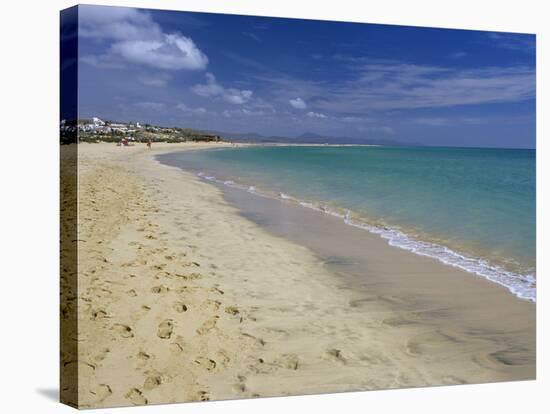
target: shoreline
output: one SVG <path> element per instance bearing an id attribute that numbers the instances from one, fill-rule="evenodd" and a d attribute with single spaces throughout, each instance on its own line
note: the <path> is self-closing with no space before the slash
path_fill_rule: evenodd
<path id="1" fill-rule="evenodd" d="M 321 200 L 312 201 L 281 193 L 277 193 L 264 189 L 258 189 L 254 182 L 245 184 L 228 179 L 220 178 L 204 169 L 200 171 L 190 170 L 183 170 L 199 177 L 203 180 L 219 186 L 223 185 L 228 187 L 250 192 L 255 195 L 272 199 L 281 199 L 289 203 L 339 218 L 347 225 L 359 228 L 377 235 L 391 246 L 408 251 L 417 255 L 429 257 L 446 265 L 458 268 L 467 272 L 476 277 L 481 277 L 507 289 L 513 295 L 520 299 L 536 303 L 536 276 L 532 273 L 520 273 L 514 269 L 508 269 L 497 263 L 492 263 L 486 259 L 469 252 L 444 245 L 427 237 L 420 238 L 399 227 L 381 224 L 379 220 L 374 221 L 362 214 L 340 207 L 332 205 L 328 202 Z M 175 164 L 170 164 L 170 158 L 165 164 L 181 168 Z M 164 164 L 158 157 L 154 157 L 159 163 Z M 159 154 L 160 157 L 169 154 Z"/>
<path id="2" fill-rule="evenodd" d="M 493 333 L 478 333 L 475 340 L 460 330 L 425 325 L 398 296 L 374 291 L 376 284 L 357 291 L 308 247 L 270 232 L 245 217 L 223 197 L 221 190 L 193 175 L 154 161 L 154 154 L 232 144 L 155 144 L 150 152 L 143 147 L 118 148 L 111 144 L 79 144 L 81 174 L 79 220 L 81 256 L 79 260 L 79 313 L 80 406 L 111 406 L 330 392 L 529 379 L 534 379 L 534 356 L 509 355 L 509 346 L 495 325 Z M 442 312 L 432 307 L 423 311 Z"/>

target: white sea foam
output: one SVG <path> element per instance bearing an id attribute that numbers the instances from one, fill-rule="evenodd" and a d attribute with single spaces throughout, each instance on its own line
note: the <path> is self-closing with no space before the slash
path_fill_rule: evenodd
<path id="1" fill-rule="evenodd" d="M 332 210 L 324 204 L 297 199 L 281 192 L 278 197 L 286 201 L 293 202 L 301 206 L 336 217 L 341 218 L 345 224 L 371 232 L 378 235 L 387 241 L 389 245 L 409 251 L 419 255 L 430 257 L 448 265 L 453 266 L 485 278 L 506 288 L 517 297 L 536 302 L 536 277 L 531 274 L 524 275 L 508 271 L 498 266 L 492 265 L 483 259 L 468 257 L 441 245 L 420 240 L 403 232 L 399 229 L 386 226 L 379 226 L 352 220 L 352 213 L 348 210 L 344 213 Z M 200 172 L 198 176 L 206 180 L 248 191 L 257 195 L 272 198 L 268 193 L 257 191 L 254 186 L 245 187 L 228 180 L 221 180 Z"/>

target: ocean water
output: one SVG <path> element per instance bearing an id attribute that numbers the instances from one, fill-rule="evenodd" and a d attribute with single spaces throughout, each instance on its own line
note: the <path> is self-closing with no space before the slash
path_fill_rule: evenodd
<path id="1" fill-rule="evenodd" d="M 434 258 L 505 286 L 519 297 L 536 301 L 536 226 L 535 219 L 536 197 L 535 150 L 412 147 L 318 146 L 255 146 L 251 147 L 175 153 L 158 156 L 159 161 L 191 171 L 206 180 L 213 180 L 264 196 L 279 198 L 341 217 L 344 222 L 378 234 L 394 246 Z"/>

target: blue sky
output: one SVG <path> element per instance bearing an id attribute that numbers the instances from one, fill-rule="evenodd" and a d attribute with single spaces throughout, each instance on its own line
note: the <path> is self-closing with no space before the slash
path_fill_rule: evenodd
<path id="1" fill-rule="evenodd" d="M 99 116 L 106 119 L 147 122 L 152 124 L 234 132 L 254 132 L 269 136 L 297 137 L 302 133 L 436 145 L 534 148 L 535 144 L 535 36 L 531 35 L 303 20 L 164 11 L 100 6 L 79 6 L 79 117 Z"/>

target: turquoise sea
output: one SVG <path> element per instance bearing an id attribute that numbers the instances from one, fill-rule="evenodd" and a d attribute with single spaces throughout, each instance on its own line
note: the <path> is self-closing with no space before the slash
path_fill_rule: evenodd
<path id="1" fill-rule="evenodd" d="M 344 222 L 379 234 L 394 246 L 429 256 L 506 286 L 517 296 L 534 301 L 536 296 L 536 227 L 535 219 L 536 197 L 535 150 L 455 148 L 416 147 L 316 146 L 254 146 L 249 147 L 175 153 L 158 156 L 159 161 L 191 171 L 206 180 L 213 180 L 266 196 L 277 197 L 341 217 Z"/>

